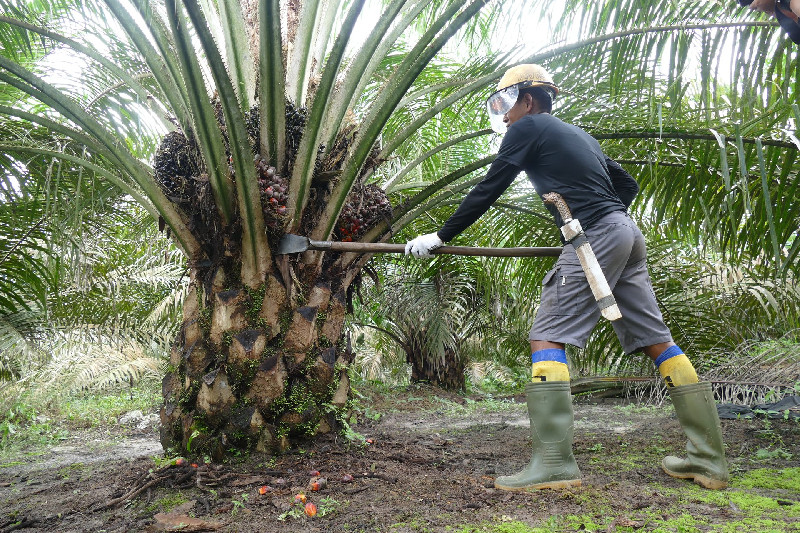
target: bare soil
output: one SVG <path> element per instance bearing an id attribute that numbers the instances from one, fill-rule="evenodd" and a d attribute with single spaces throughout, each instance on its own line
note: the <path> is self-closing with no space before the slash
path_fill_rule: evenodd
<path id="1" fill-rule="evenodd" d="M 96 532 L 100 531 L 387 532 L 672 531 L 800 531 L 800 490 L 776 482 L 775 486 L 750 486 L 738 481 L 763 469 L 783 470 L 800 467 L 800 424 L 790 420 L 722 420 L 723 430 L 734 480 L 730 489 L 713 495 L 691 483 L 667 477 L 658 467 L 663 454 L 682 452 L 685 440 L 670 408 L 627 408 L 622 400 L 575 399 L 575 454 L 583 475 L 583 486 L 572 490 L 510 493 L 493 489 L 494 476 L 516 472 L 530 457 L 528 420 L 522 396 L 501 401 L 466 397 L 423 386 L 398 390 L 367 390 L 361 401 L 363 411 L 353 429 L 370 442 L 357 445 L 340 435 L 330 435 L 277 457 L 253 455 L 223 464 L 177 464 L 155 460 L 163 455 L 155 429 L 133 430 L 120 427 L 72 432 L 70 439 L 40 455 L 25 454 L 0 466 L 0 533 L 15 531 Z M 293 500 L 300 493 L 317 506 L 317 515 L 310 519 Z M 317 476 L 327 479 L 327 486 L 316 492 L 308 484 Z M 758 501 L 756 517 L 746 502 Z"/>

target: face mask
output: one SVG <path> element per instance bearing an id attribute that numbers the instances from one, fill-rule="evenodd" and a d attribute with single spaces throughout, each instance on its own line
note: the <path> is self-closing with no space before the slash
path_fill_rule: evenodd
<path id="1" fill-rule="evenodd" d="M 518 86 L 514 85 L 493 93 L 486 101 L 487 110 L 490 120 L 492 129 L 498 133 L 505 133 L 506 127 L 503 118 L 516 103 L 519 95 L 519 90 Z"/>

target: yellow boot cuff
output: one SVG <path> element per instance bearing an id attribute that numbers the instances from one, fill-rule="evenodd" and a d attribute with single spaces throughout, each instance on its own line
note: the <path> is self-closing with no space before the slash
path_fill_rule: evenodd
<path id="1" fill-rule="evenodd" d="M 568 366 L 563 363 L 555 361 L 540 361 L 532 364 L 532 381 L 535 382 L 570 381 Z"/>
<path id="2" fill-rule="evenodd" d="M 699 380 L 693 365 L 685 354 L 682 354 L 671 357 L 657 366 L 660 373 L 668 387 L 675 387 L 697 383 Z"/>

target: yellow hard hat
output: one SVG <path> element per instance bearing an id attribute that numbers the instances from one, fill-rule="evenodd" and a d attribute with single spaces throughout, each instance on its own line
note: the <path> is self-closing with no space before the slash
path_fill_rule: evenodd
<path id="1" fill-rule="evenodd" d="M 558 87 L 555 85 L 551 76 L 542 66 L 535 64 L 521 64 L 507 70 L 498 84 L 496 90 L 499 91 L 515 85 L 520 89 L 531 87 L 541 86 L 551 91 L 554 98 L 558 93 Z"/>
<path id="2" fill-rule="evenodd" d="M 535 64 L 521 64 L 507 70 L 498 84 L 496 91 L 487 100 L 486 104 L 493 130 L 501 134 L 506 130 L 503 117 L 513 106 L 516 102 L 521 89 L 533 87 L 542 87 L 549 92 L 554 100 L 559 91 L 550 75 L 542 66 Z"/>

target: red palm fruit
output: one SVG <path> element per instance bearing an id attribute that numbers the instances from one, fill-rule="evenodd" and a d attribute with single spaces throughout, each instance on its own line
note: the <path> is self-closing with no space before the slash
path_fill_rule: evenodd
<path id="1" fill-rule="evenodd" d="M 315 504 L 311 503 L 307 503 L 305 506 L 305 514 L 310 517 L 314 517 L 317 513 L 317 508 Z"/>
<path id="2" fill-rule="evenodd" d="M 312 491 L 318 491 L 323 489 L 327 487 L 327 479 L 323 477 L 319 477 L 317 478 L 312 478 L 310 485 Z"/>

